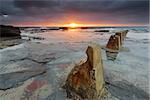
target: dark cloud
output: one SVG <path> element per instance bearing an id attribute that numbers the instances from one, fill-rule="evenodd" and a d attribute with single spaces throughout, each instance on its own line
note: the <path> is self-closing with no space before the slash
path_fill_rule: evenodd
<path id="1" fill-rule="evenodd" d="M 30 21 L 35 22 L 43 22 L 43 23 L 48 21 L 57 23 L 58 22 L 63 22 L 69 18 L 71 16 L 72 19 L 79 21 L 83 21 L 91 23 L 105 22 L 108 24 L 109 22 L 119 24 L 148 24 L 149 16 L 149 0 L 0 0 L 0 18 L 2 21 L 2 23 L 10 24 Z M 4 17 L 4 15 L 8 15 L 8 17 Z"/>

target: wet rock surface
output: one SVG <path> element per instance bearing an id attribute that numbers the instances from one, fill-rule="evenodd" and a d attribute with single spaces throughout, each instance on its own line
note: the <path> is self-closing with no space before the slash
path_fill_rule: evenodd
<path id="1" fill-rule="evenodd" d="M 134 85 L 127 82 L 122 81 L 118 81 L 114 83 L 107 84 L 107 88 L 108 88 L 111 94 L 112 95 L 113 95 L 120 100 L 148 100 L 149 98 L 149 94 L 144 91 L 141 89 L 135 86 Z"/>
<path id="2" fill-rule="evenodd" d="M 46 70 L 42 65 L 41 68 L 34 68 L 20 71 L 8 73 L 0 74 L 0 90 L 5 90 L 18 87 L 19 86 L 23 84 L 26 80 L 38 75 L 42 74 L 46 72 Z"/>
<path id="3" fill-rule="evenodd" d="M 21 47 L 13 49 L 9 50 L 10 49 L 6 50 L 0 52 L 1 53 L 0 58 L 2 58 L 0 61 L 0 89 L 2 90 L 6 90 L 8 89 L 17 87 L 23 84 L 26 80 L 38 75 L 40 75 L 46 72 L 46 70 L 45 63 L 49 61 L 54 60 L 58 57 L 59 57 L 59 54 L 61 54 L 61 51 L 58 55 L 58 56 L 55 55 L 56 51 L 55 49 L 54 51 L 46 45 L 43 45 L 35 43 L 27 44 L 26 43 L 21 45 L 19 46 Z M 41 52 L 41 48 L 46 48 L 42 51 Z"/>
<path id="4" fill-rule="evenodd" d="M 73 67 L 77 64 L 80 59 L 84 59 L 87 57 L 84 51 L 85 51 L 88 46 L 88 42 L 86 40 L 90 41 L 94 41 L 99 44 L 106 44 L 111 34 L 96 35 L 99 33 L 85 32 L 86 34 L 79 33 L 77 34 L 73 33 L 67 33 L 70 31 L 65 31 L 66 33 L 65 39 L 59 38 L 57 37 L 63 35 L 57 34 L 59 35 L 49 33 L 46 35 L 48 38 L 48 34 L 50 34 L 50 43 L 40 43 L 41 41 L 37 43 L 33 40 L 32 42 L 28 41 L 25 43 L 13 46 L 0 50 L 0 75 L 6 75 L 5 78 L 7 78 L 7 74 L 10 76 L 16 76 L 14 75 L 21 71 L 31 70 L 35 68 L 39 65 L 46 66 L 46 72 L 42 74 L 30 75 L 32 72 L 27 76 L 26 75 L 26 71 L 22 79 L 17 79 L 22 85 L 15 84 L 14 80 L 9 81 L 14 83 L 13 84 L 9 83 L 8 86 L 14 86 L 14 88 L 4 89 L 6 90 L 0 90 L 0 99 L 3 100 L 62 100 L 66 100 L 67 94 L 64 89 L 61 88 L 66 80 L 68 75 Z M 104 49 L 102 52 L 102 57 L 104 68 L 104 75 L 107 89 L 109 93 L 106 99 L 111 100 L 149 100 L 148 96 L 149 94 L 149 76 L 148 64 L 149 60 L 148 53 L 148 49 L 149 43 L 144 44 L 142 39 L 146 39 L 147 35 L 142 35 L 145 33 L 133 33 L 129 32 L 128 37 L 124 45 L 131 50 L 128 52 L 123 52 L 119 53 L 116 60 L 114 61 L 107 60 Z M 78 40 L 82 36 L 87 38 L 81 38 L 82 41 Z M 140 37 L 135 39 L 135 35 Z M 25 77 L 31 77 L 24 80 Z M 78 37 L 78 34 L 83 34 L 82 35 Z M 68 41 L 67 35 L 68 36 L 70 40 Z M 70 38 L 69 36 L 74 35 Z M 55 33 L 54 31 L 50 33 Z M 62 40 L 63 41 L 58 41 L 58 40 Z M 77 39 L 76 41 L 73 39 Z M 57 41 L 56 37 L 58 38 Z M 146 40 L 147 41 L 150 39 Z"/>
<path id="5" fill-rule="evenodd" d="M 0 49 L 6 48 L 12 46 L 20 44 L 24 42 L 24 40 L 19 39 L 15 38 L 11 38 L 4 40 L 6 39 L 1 38 L 0 43 Z"/>

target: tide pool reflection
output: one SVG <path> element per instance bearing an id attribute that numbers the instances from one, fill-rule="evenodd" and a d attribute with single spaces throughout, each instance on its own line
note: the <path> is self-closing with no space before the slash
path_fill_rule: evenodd
<path id="1" fill-rule="evenodd" d="M 86 32 L 82 31 L 79 29 L 69 29 L 65 31 L 60 30 L 58 31 L 50 31 L 42 33 L 41 32 L 41 36 L 45 38 L 48 42 L 80 42 L 89 41 L 93 38 L 90 37 L 93 37 L 94 34 L 90 32 Z"/>

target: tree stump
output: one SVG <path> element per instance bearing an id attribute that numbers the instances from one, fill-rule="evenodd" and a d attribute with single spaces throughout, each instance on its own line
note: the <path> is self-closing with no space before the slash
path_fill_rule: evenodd
<path id="1" fill-rule="evenodd" d="M 68 98 L 72 98 L 74 100 L 78 100 L 76 99 L 83 100 L 98 100 L 104 98 L 106 96 L 107 92 L 105 88 L 105 84 L 103 72 L 103 67 L 101 53 L 100 49 L 101 50 L 99 45 L 94 44 L 90 46 L 89 45 L 86 51 L 87 57 L 87 61 L 81 64 L 75 66 L 70 73 L 67 78 L 66 83 L 64 87 L 66 89 L 67 95 Z"/>

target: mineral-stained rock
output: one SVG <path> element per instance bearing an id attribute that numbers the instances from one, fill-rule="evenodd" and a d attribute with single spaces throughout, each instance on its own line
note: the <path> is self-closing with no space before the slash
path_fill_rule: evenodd
<path id="1" fill-rule="evenodd" d="M 26 68 L 27 69 L 23 68 L 23 70 L 17 71 L 15 71 L 7 73 L 0 74 L 0 90 L 6 90 L 12 88 L 14 88 L 22 84 L 23 84 L 23 82 L 32 77 L 42 74 L 46 72 L 46 68 L 40 64 L 37 63 L 32 61 L 28 62 L 30 61 L 27 62 L 27 60 L 24 60 L 26 61 L 19 64 L 20 65 L 19 67 L 28 67 Z M 11 66 L 10 64 L 10 66 L 6 66 L 8 67 L 12 67 Z M 13 65 L 12 66 L 16 66 L 15 65 L 12 64 Z M 30 64 L 25 64 L 28 63 L 29 63 Z M 17 68 L 17 63 L 16 65 Z"/>
<path id="2" fill-rule="evenodd" d="M 89 45 L 86 51 L 87 57 L 87 61 L 81 64 L 75 66 L 72 70 L 68 76 L 66 83 L 64 87 L 65 88 L 67 93 L 67 97 L 72 98 L 74 100 L 78 99 L 77 98 L 81 100 L 85 99 L 88 100 L 97 100 L 101 99 L 106 96 L 106 92 L 107 94 L 105 87 L 105 83 L 103 73 L 103 67 L 101 55 L 101 50 L 99 45 L 94 44 L 90 46 Z"/>
<path id="3" fill-rule="evenodd" d="M 16 37 L 20 38 L 21 37 L 20 34 L 21 33 L 19 29 L 19 28 L 11 26 L 8 26 L 0 25 L 0 36 L 3 37 Z"/>

